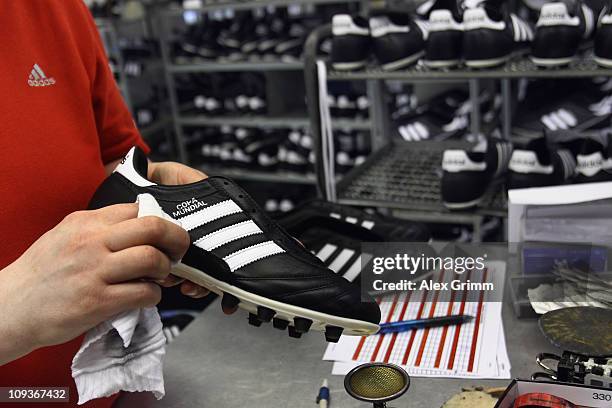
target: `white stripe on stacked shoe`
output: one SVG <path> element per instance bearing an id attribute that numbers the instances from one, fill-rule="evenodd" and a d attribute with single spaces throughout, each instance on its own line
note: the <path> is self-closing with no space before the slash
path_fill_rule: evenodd
<path id="1" fill-rule="evenodd" d="M 430 31 L 430 26 L 429 21 L 421 20 L 416 19 L 418 20 L 414 20 L 415 23 L 421 31 L 423 36 L 423 39 L 426 40 L 428 39 L 429 29 Z"/>
<path id="2" fill-rule="evenodd" d="M 421 140 L 428 139 L 430 135 L 428 129 L 420 122 L 412 123 L 398 127 L 398 131 L 402 137 L 406 141 L 417 141 Z"/>
<path id="3" fill-rule="evenodd" d="M 514 40 L 518 42 L 530 41 L 535 37 L 531 28 L 526 22 L 515 15 L 512 14 L 510 15 L 513 27 L 514 35 Z"/>
<path id="4" fill-rule="evenodd" d="M 375 222 L 370 220 L 365 220 L 360 223 L 361 227 L 371 230 L 375 225 Z M 348 223 L 356 224 L 358 223 L 358 219 L 354 217 L 346 217 L 345 220 Z M 340 220 L 343 219 L 341 215 L 337 213 L 329 213 L 330 217 L 333 218 Z"/>
<path id="5" fill-rule="evenodd" d="M 571 112 L 563 108 L 542 116 L 540 120 L 549 130 L 562 130 L 571 128 L 575 127 L 578 123 L 576 116 Z"/>
<path id="6" fill-rule="evenodd" d="M 595 27 L 595 19 L 593 10 L 588 6 L 584 3 L 582 6 L 583 15 L 584 13 L 585 26 L 584 39 L 589 38 L 593 31 Z"/>

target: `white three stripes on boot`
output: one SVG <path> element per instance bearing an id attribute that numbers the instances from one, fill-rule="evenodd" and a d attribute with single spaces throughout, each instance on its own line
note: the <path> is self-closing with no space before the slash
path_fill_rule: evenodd
<path id="1" fill-rule="evenodd" d="M 223 258 L 223 259 L 229 267 L 232 272 L 233 272 L 249 264 L 270 256 L 285 252 L 282 248 L 272 241 L 267 241 L 243 249 L 235 252 Z"/>
<path id="2" fill-rule="evenodd" d="M 264 233 L 252 220 L 248 220 L 225 227 L 210 233 L 195 241 L 194 245 L 207 251 L 211 251 L 222 246 L 249 236 Z M 190 231 L 211 222 L 224 217 L 242 212 L 242 209 L 233 200 L 229 199 L 210 206 L 177 220 L 185 230 Z M 284 252 L 284 249 L 279 246 L 272 241 L 266 241 L 234 252 L 223 258 L 232 272 L 233 272 L 249 264 L 270 256 Z"/>
<path id="3" fill-rule="evenodd" d="M 332 262 L 329 266 L 330 269 L 335 272 L 338 273 L 343 266 L 348 262 L 355 252 L 355 251 L 350 249 L 344 248 L 340 253 Z"/>
<path id="4" fill-rule="evenodd" d="M 362 258 L 363 260 L 363 264 L 367 264 L 372 257 L 372 255 L 366 254 L 359 255 L 348 268 L 346 268 L 347 264 L 351 259 L 356 251 L 346 248 L 341 250 L 339 254 L 332 260 L 329 266 L 335 273 L 339 273 L 343 270 L 345 270 L 343 277 L 349 281 L 352 282 L 358 277 L 361 272 L 362 266 Z M 327 261 L 332 254 L 336 251 L 337 246 L 330 244 L 325 244 L 316 255 L 323 262 Z"/>
<path id="5" fill-rule="evenodd" d="M 333 253 L 337 248 L 337 246 L 330 244 L 325 244 L 325 245 L 316 255 L 321 261 L 325 262 Z"/>
<path id="6" fill-rule="evenodd" d="M 352 283 L 356 278 L 361 273 L 362 265 L 367 265 L 370 260 L 373 256 L 368 254 L 361 254 L 346 272 L 343 277 Z"/>
<path id="7" fill-rule="evenodd" d="M 227 200 L 210 206 L 179 219 L 178 220 L 183 228 L 188 231 L 192 230 L 200 226 L 226 216 L 242 212 L 242 209 L 232 200 Z"/>
<path id="8" fill-rule="evenodd" d="M 194 242 L 194 245 L 211 252 L 214 249 L 226 244 L 248 236 L 262 233 L 262 231 L 253 221 L 249 220 L 232 225 L 221 229 L 206 235 Z"/>

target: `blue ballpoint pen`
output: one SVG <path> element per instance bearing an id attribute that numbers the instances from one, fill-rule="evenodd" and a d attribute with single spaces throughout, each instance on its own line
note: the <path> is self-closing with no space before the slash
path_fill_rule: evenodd
<path id="1" fill-rule="evenodd" d="M 329 392 L 328 383 L 327 379 L 324 379 L 320 388 L 319 393 L 316 399 L 316 401 L 319 406 L 319 408 L 328 408 L 329 406 Z"/>
<path id="2" fill-rule="evenodd" d="M 462 324 L 471 321 L 474 317 L 467 315 L 453 315 L 451 316 L 444 316 L 424 319 L 408 320 L 404 321 L 380 324 L 380 328 L 377 334 L 382 334 L 400 332 L 416 329 Z"/>

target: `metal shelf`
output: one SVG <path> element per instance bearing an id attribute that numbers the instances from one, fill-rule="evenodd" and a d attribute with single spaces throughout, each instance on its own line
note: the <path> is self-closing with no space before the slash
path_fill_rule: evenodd
<path id="1" fill-rule="evenodd" d="M 274 117 L 241 115 L 243 116 L 217 116 L 195 115 L 184 115 L 177 118 L 177 123 L 183 126 L 220 126 L 224 125 L 257 128 L 261 127 L 268 128 L 307 128 L 311 125 L 309 119 L 305 116 L 286 116 Z M 370 130 L 370 121 L 365 119 L 353 119 L 339 118 L 333 120 L 333 127 L 337 129 L 366 130 Z"/>
<path id="2" fill-rule="evenodd" d="M 226 1 L 211 1 L 205 2 L 200 8 L 188 9 L 191 10 L 203 12 L 221 9 L 226 9 L 241 10 L 270 7 L 285 7 L 295 5 L 314 5 L 337 4 L 352 2 L 358 2 L 362 0 L 275 0 L 264 0 L 244 1 L 228 0 Z M 170 8 L 163 11 L 164 14 L 169 15 L 180 15 L 186 10 L 182 8 Z"/>
<path id="3" fill-rule="evenodd" d="M 371 129 L 371 121 L 368 119 L 358 119 L 342 118 L 332 117 L 332 128 L 335 129 L 345 130 L 343 129 L 370 131 Z M 308 120 L 308 118 L 305 119 Z"/>
<path id="4" fill-rule="evenodd" d="M 176 120 L 180 125 L 187 126 L 218 126 L 227 125 L 231 126 L 252 127 L 284 128 L 293 127 L 307 127 L 309 123 L 308 119 L 304 117 L 276 117 L 276 118 L 260 116 L 250 116 L 246 115 L 240 116 L 215 116 L 194 115 L 190 116 L 181 116 Z"/>
<path id="5" fill-rule="evenodd" d="M 286 172 L 267 172 L 248 169 L 231 168 L 210 165 L 212 166 L 200 166 L 200 170 L 209 175 L 221 175 L 240 180 L 277 183 L 315 185 L 316 181 L 314 174 L 305 174 Z"/>
<path id="6" fill-rule="evenodd" d="M 601 68 L 590 58 L 577 59 L 566 67 L 545 69 L 539 68 L 527 58 L 512 60 L 502 67 L 487 69 L 450 69 L 438 70 L 430 69 L 419 64 L 409 69 L 394 71 L 385 71 L 378 67 L 371 67 L 364 70 L 347 72 L 330 70 L 328 80 L 366 80 L 371 79 L 394 80 L 403 80 L 413 82 L 422 82 L 440 81 L 451 82 L 475 79 L 535 78 L 569 78 L 603 76 L 612 76 L 612 69 Z"/>
<path id="7" fill-rule="evenodd" d="M 450 147 L 468 147 L 464 144 L 460 145 L 450 142 L 414 142 L 412 143 L 392 144 L 388 145 L 369 157 L 367 161 L 344 177 L 338 187 L 338 195 L 340 202 L 353 205 L 381 207 L 409 211 L 442 221 L 446 219 L 460 219 L 462 215 L 467 220 L 472 220 L 472 216 L 490 215 L 503 217 L 507 214 L 505 196 L 499 184 L 491 189 L 480 207 L 472 211 L 452 212 L 443 206 L 440 194 L 440 165 L 443 151 Z"/>
<path id="8" fill-rule="evenodd" d="M 174 74 L 191 73 L 216 72 L 229 72 L 252 71 L 296 71 L 303 70 L 304 66 L 303 62 L 261 61 L 224 62 L 210 61 L 212 62 L 206 62 L 186 64 L 171 64 L 167 66 L 167 71 Z"/>

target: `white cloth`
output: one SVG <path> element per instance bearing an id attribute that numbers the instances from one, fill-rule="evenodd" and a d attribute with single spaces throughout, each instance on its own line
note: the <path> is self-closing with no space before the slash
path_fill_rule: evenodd
<path id="1" fill-rule="evenodd" d="M 79 396 L 78 404 L 83 404 L 92 399 L 109 396 L 120 391 L 138 392 L 147 391 L 153 392 L 156 398 L 160 399 L 165 395 L 162 360 L 165 353 L 166 340 L 163 333 L 161 320 L 156 308 L 152 307 L 122 313 L 88 331 L 82 344 L 72 361 L 72 375 L 75 381 Z M 138 195 L 139 210 L 138 217 L 155 215 L 167 219 L 171 219 L 161 208 L 151 194 Z"/>

